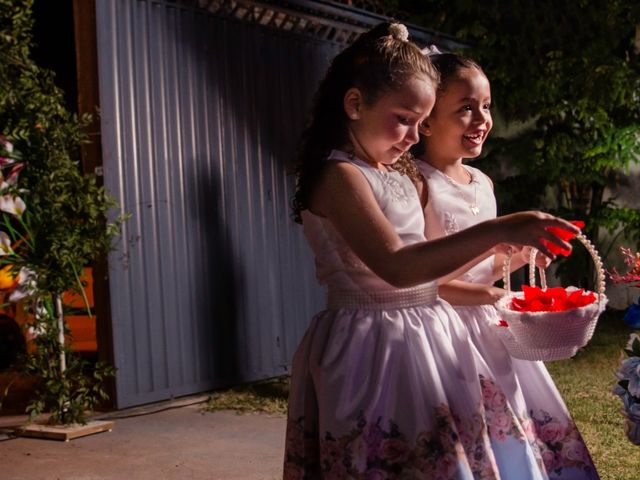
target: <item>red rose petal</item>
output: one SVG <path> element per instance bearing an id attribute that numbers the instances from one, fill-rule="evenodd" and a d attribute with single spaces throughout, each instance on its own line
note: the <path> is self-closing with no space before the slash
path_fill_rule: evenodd
<path id="1" fill-rule="evenodd" d="M 584 289 L 579 289 L 569 292 L 563 288 L 558 287 L 550 288 L 543 290 L 538 287 L 531 287 L 523 284 L 522 289 L 524 294 L 524 298 L 513 298 L 511 304 L 511 309 L 515 311 L 524 312 L 538 312 L 551 311 L 553 312 L 564 311 L 588 305 L 596 301 L 596 295 L 592 292 L 585 293 Z"/>
<path id="2" fill-rule="evenodd" d="M 541 243 L 553 254 L 567 256 L 571 253 L 571 249 L 565 249 L 544 239 L 541 239 Z M 562 229 L 558 227 L 547 227 L 547 230 L 562 239 L 568 241 L 574 238 L 575 234 L 566 230 Z M 583 221 L 571 221 L 571 223 L 581 229 L 584 228 L 585 224 Z"/>

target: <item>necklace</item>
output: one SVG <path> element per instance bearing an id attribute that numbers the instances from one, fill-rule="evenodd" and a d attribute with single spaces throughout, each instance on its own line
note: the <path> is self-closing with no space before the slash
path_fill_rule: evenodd
<path id="1" fill-rule="evenodd" d="M 460 193 L 460 198 L 465 201 L 473 216 L 477 216 L 480 212 L 480 210 L 477 201 L 477 193 L 478 181 L 472 173 L 467 169 L 463 167 L 469 178 L 469 184 L 474 186 L 474 196 L 473 201 L 469 201 L 466 197 L 466 192 L 461 188 L 460 184 L 443 172 L 438 169 L 436 169 L 445 179 L 452 187 Z"/>

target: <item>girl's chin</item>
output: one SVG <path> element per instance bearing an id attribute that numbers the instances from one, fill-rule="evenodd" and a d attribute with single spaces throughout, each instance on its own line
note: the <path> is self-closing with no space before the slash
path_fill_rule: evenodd
<path id="1" fill-rule="evenodd" d="M 475 158 L 479 156 L 482 152 L 482 145 L 471 148 L 467 147 L 466 150 L 466 154 L 462 157 L 465 158 Z"/>
<path id="2" fill-rule="evenodd" d="M 397 162 L 405 152 L 397 149 L 393 149 L 390 153 L 386 160 L 382 163 L 388 164 L 392 164 Z"/>
<path id="3" fill-rule="evenodd" d="M 388 166 L 395 164 L 400 159 L 401 155 L 399 155 L 389 159 L 386 159 L 380 163 L 384 165 L 390 165 Z"/>

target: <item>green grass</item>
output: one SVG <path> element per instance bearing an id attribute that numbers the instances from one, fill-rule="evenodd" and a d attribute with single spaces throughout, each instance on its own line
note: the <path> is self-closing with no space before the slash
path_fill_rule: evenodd
<path id="1" fill-rule="evenodd" d="M 623 429 L 624 418 L 621 413 L 622 403 L 611 391 L 616 382 L 614 375 L 620 363 L 622 351 L 632 330 L 622 321 L 622 312 L 606 312 L 600 319 L 594 336 L 590 343 L 574 357 L 568 360 L 547 363 L 547 367 L 583 436 L 598 470 L 602 480 L 638 480 L 640 476 L 640 448 L 628 442 Z"/>
<path id="2" fill-rule="evenodd" d="M 616 381 L 614 375 L 620 363 L 623 348 L 631 330 L 622 320 L 622 313 L 606 311 L 601 318 L 592 341 L 572 359 L 547 363 L 548 368 L 586 442 L 602 480 L 640 480 L 640 448 L 627 441 L 623 427 L 624 418 L 621 413 L 622 402 L 610 392 Z M 204 411 L 234 410 L 240 413 L 264 413 L 276 415 L 285 415 L 287 406 L 288 378 L 282 377 L 276 379 L 244 385 L 228 390 L 213 393 L 203 408 Z"/>

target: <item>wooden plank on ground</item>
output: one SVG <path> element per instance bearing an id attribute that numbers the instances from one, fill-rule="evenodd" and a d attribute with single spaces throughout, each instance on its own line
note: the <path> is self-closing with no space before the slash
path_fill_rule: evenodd
<path id="1" fill-rule="evenodd" d="M 73 439 L 98 433 L 110 431 L 113 429 L 114 421 L 90 421 L 85 425 L 77 424 L 65 426 L 34 424 L 19 427 L 15 429 L 15 434 L 21 436 L 46 439 L 59 440 L 67 442 Z"/>

